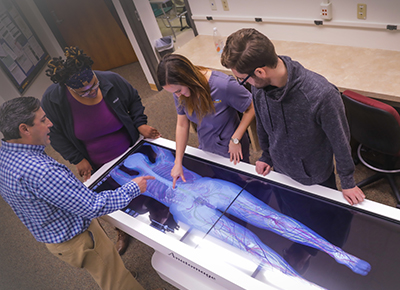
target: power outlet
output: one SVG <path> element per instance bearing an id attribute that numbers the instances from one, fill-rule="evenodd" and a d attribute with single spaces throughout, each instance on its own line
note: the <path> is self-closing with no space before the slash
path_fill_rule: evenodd
<path id="1" fill-rule="evenodd" d="M 332 3 L 321 3 L 320 6 L 321 11 L 320 15 L 322 19 L 329 20 L 333 19 L 332 18 Z"/>
<path id="2" fill-rule="evenodd" d="M 211 10 L 217 10 L 217 8 L 215 0 L 209 0 L 210 4 Z"/>
<path id="3" fill-rule="evenodd" d="M 362 4 L 358 3 L 357 6 L 357 18 L 359 19 L 363 19 L 365 20 L 367 16 L 367 6 L 366 4 Z"/>
<path id="4" fill-rule="evenodd" d="M 221 0 L 224 12 L 225 11 L 229 11 L 229 7 L 228 2 L 227 0 Z"/>

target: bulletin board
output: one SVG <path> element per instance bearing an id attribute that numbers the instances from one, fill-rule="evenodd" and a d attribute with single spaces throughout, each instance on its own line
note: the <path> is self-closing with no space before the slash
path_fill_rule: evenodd
<path id="1" fill-rule="evenodd" d="M 22 94 L 40 71 L 50 57 L 17 5 L 17 4 L 10 0 L 2 0 L 0 3 L 0 64 L 1 68 L 18 90 Z"/>

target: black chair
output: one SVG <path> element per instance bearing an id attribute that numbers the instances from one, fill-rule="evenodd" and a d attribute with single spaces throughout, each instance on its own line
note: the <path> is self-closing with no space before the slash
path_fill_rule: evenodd
<path id="1" fill-rule="evenodd" d="M 186 15 L 187 17 L 187 11 L 184 0 L 172 0 L 175 6 L 176 12 L 176 16 L 180 19 L 181 31 L 187 28 L 190 28 L 189 23 L 187 20 Z M 183 27 L 183 23 L 182 19 L 185 18 L 187 25 Z"/>
<path id="2" fill-rule="evenodd" d="M 387 179 L 397 200 L 397 208 L 400 208 L 400 193 L 395 181 L 395 174 L 400 173 L 400 168 L 396 166 L 399 162 L 400 158 L 400 116 L 394 107 L 379 101 L 362 95 L 346 89 L 342 94 L 351 134 L 356 141 L 360 143 L 357 149 L 357 158 L 367 167 L 376 172 L 374 175 L 358 183 L 357 186 L 362 187 L 372 183 L 383 178 Z"/>

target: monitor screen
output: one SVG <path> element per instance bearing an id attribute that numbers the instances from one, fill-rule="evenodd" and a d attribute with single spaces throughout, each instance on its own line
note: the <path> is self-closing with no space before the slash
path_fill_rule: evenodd
<path id="1" fill-rule="evenodd" d="M 210 249 L 216 259 L 221 259 L 252 277 L 266 283 L 278 286 L 282 283 L 290 282 L 307 285 L 314 285 L 329 289 L 393 289 L 397 283 L 396 266 L 400 264 L 400 231 L 399 222 L 385 217 L 318 197 L 310 193 L 227 167 L 186 154 L 183 160 L 183 172 L 186 182 L 178 179 L 176 187 L 172 188 L 171 170 L 174 166 L 174 150 L 142 141 L 125 155 L 90 187 L 97 192 L 116 188 L 136 177 L 147 175 L 155 176 L 154 180 L 148 180 L 146 192 L 134 199 L 122 211 L 144 222 L 162 232 L 167 236 L 194 248 Z"/>

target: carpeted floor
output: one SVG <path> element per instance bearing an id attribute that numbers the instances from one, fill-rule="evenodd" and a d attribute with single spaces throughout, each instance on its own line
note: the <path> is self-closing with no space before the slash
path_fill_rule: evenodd
<path id="1" fill-rule="evenodd" d="M 24 290 L 85 289 L 89 290 L 100 289 L 88 273 L 81 269 L 76 269 L 62 262 L 48 252 L 44 244 L 37 242 L 4 201 L 0 197 L 0 290 Z M 149 123 L 158 129 L 165 138 L 174 140 L 175 132 L 176 112 L 171 94 L 164 91 L 160 92 L 152 91 L 147 82 L 138 62 L 114 70 L 128 80 L 138 91 L 146 108 L 145 112 L 149 119 Z M 135 271 L 139 274 L 138 279 L 145 289 L 154 289 L 162 287 L 168 290 L 177 289 L 160 278 L 151 265 L 151 258 L 154 250 L 137 240 L 132 238 L 128 250 L 122 257 L 127 268 L 131 271 Z M 77 175 L 76 169 L 63 159 L 52 147 L 46 147 L 46 153 L 60 162 L 65 164 Z M 116 230 L 106 222 L 101 223 L 111 239 L 116 243 Z M 190 140 L 191 145 L 197 146 L 196 135 L 191 133 Z M 163 116 L 162 121 L 159 116 Z"/>
<path id="2" fill-rule="evenodd" d="M 43 244 L 37 242 L 18 219 L 7 204 L 0 197 L 0 289 L 11 290 L 25 290 L 38 289 L 42 290 L 65 289 L 99 289 L 97 285 L 84 270 L 74 268 L 60 261 L 49 253 Z M 113 70 L 125 78 L 139 91 L 148 117 L 149 124 L 155 127 L 161 132 L 163 137 L 167 139 L 175 140 L 175 131 L 176 113 L 171 93 L 165 91 L 157 92 L 150 90 L 138 62 Z M 169 290 L 176 289 L 161 279 L 153 269 L 150 262 L 154 250 L 133 238 L 127 251 L 122 257 L 128 269 L 139 273 L 138 281 L 147 289 L 154 289 L 158 287 L 164 287 Z M 363 189 L 369 199 L 395 207 L 396 202 L 386 181 L 383 180 Z M 355 177 L 357 182 L 373 173 L 361 165 L 357 165 Z M 49 155 L 66 164 L 76 173 L 75 168 L 66 162 L 50 146 L 45 150 Z M 103 222 L 104 227 L 112 240 L 116 242 L 116 233 L 110 225 Z M 197 147 L 197 136 L 191 132 L 188 145 Z M 251 161 L 253 165 L 262 152 L 252 152 Z"/>

